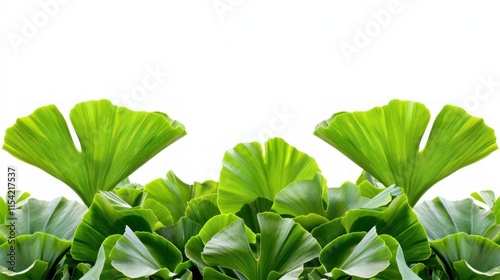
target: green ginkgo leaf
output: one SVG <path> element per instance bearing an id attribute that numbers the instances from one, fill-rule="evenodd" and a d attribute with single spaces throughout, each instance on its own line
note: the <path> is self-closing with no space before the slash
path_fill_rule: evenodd
<path id="1" fill-rule="evenodd" d="M 192 220 L 201 225 L 203 225 L 209 220 L 213 217 L 219 215 L 220 211 L 217 205 L 217 194 L 213 193 L 215 194 L 211 194 L 196 198 L 190 200 L 187 205 L 186 212 L 185 210 L 186 217 Z"/>
<path id="2" fill-rule="evenodd" d="M 388 267 L 392 257 L 391 252 L 385 244 L 384 240 L 378 236 L 375 227 L 368 232 L 359 232 L 349 233 L 339 237 L 327 245 L 321 250 L 320 257 L 321 262 L 329 272 L 327 275 L 333 279 L 341 279 L 341 277 L 349 275 L 354 277 L 369 278 L 373 277 Z"/>
<path id="3" fill-rule="evenodd" d="M 0 274 L 4 280 L 31 280 L 44 279 L 48 273 L 47 274 L 48 267 L 48 263 L 44 261 L 37 260 L 31 265 L 24 270 L 18 271 L 13 271 L 6 268 L 0 265 Z"/>
<path id="4" fill-rule="evenodd" d="M 326 196 L 325 187 L 325 180 L 319 172 L 312 180 L 306 180 L 293 182 L 289 184 L 278 193 L 275 198 L 272 210 L 282 215 L 289 215 L 295 217 L 303 215 L 308 215 L 313 213 L 321 216 L 325 216 L 325 207 L 326 203 L 324 197 Z"/>
<path id="5" fill-rule="evenodd" d="M 261 230 L 257 253 L 253 252 L 247 233 L 247 229 L 242 219 L 238 219 L 212 236 L 203 249 L 202 260 L 208 267 L 219 267 L 223 269 L 231 269 L 239 278 L 261 280 L 268 280 L 287 279 L 291 279 L 284 275 L 296 275 L 298 269 L 302 270 L 302 265 L 319 256 L 320 246 L 310 234 L 298 224 L 290 219 L 283 218 L 276 214 L 268 212 L 257 214 Z"/>
<path id="6" fill-rule="evenodd" d="M 372 227 L 376 226 L 378 234 L 386 234 L 395 238 L 399 243 L 403 250 L 406 261 L 415 261 L 424 260 L 429 257 L 431 252 L 426 232 L 423 226 L 419 221 L 417 215 L 409 205 L 405 194 L 395 198 L 386 209 L 354 209 L 347 212 L 342 219 L 342 223 L 346 229 L 348 233 L 360 231 L 369 231 Z"/>
<path id="7" fill-rule="evenodd" d="M 140 206 L 143 201 L 145 200 L 146 196 L 144 192 L 143 193 L 144 187 L 142 185 L 134 183 L 126 183 L 128 184 L 123 184 L 119 185 L 113 189 L 113 192 L 123 200 L 127 202 L 129 205 L 134 206 Z"/>
<path id="8" fill-rule="evenodd" d="M 71 201 L 61 197 L 60 197 L 50 201 L 43 201 L 31 198 L 25 203 L 22 209 L 18 211 L 17 218 L 18 222 L 16 228 L 17 235 L 32 234 L 38 232 L 42 232 L 54 235 L 61 239 L 72 240 L 76 228 L 81 221 L 84 214 L 87 210 L 87 208 L 81 204 L 75 201 Z"/>
<path id="9" fill-rule="evenodd" d="M 27 279 L 46 279 L 52 277 L 51 272 L 55 271 L 55 266 L 58 262 L 70 248 L 71 242 L 66 240 L 62 240 L 53 235 L 40 232 L 28 235 L 23 235 L 12 239 L 13 243 L 5 243 L 0 246 L 0 267 L 2 267 L 0 274 L 0 279 L 26 279 L 25 275 L 32 275 L 32 277 Z M 10 256 L 14 255 L 14 263 L 16 275 L 7 270 L 12 260 Z M 13 251 L 11 247 L 15 247 Z"/>
<path id="10" fill-rule="evenodd" d="M 493 227 L 500 227 L 496 225 L 495 215 L 489 210 L 481 209 L 470 198 L 458 201 L 450 201 L 439 196 L 431 201 L 425 201 L 416 206 L 414 210 L 417 214 L 421 223 L 425 227 L 429 240 L 438 240 L 452 234 L 462 232 L 473 235 L 480 235 L 493 240 L 497 238 L 499 230 L 489 230 Z"/>
<path id="11" fill-rule="evenodd" d="M 112 265 L 112 261 L 109 255 L 111 251 L 116 244 L 116 242 L 123 236 L 119 234 L 115 234 L 107 237 L 101 245 L 99 249 L 97 258 L 94 265 L 80 280 L 97 280 L 101 279 L 114 280 L 129 280 L 130 278 L 125 276 L 124 274 L 115 269 Z"/>
<path id="12" fill-rule="evenodd" d="M 75 191 L 87 206 L 91 205 L 94 195 L 100 190 L 110 191 L 121 181 L 162 150 L 186 134 L 182 125 L 164 114 L 138 111 L 132 111 L 124 107 L 118 107 L 105 100 L 78 103 L 70 112 L 70 118 L 80 143 L 81 152 L 75 145 L 66 122 L 59 110 L 53 105 L 42 107 L 27 117 L 19 118 L 13 126 L 7 129 L 3 149 L 19 159 L 40 168 L 65 183 Z"/>
<path id="13" fill-rule="evenodd" d="M 187 257 L 197 265 L 199 270 L 203 271 L 206 265 L 202 258 L 202 253 L 206 243 L 215 235 L 223 229 L 229 226 L 235 222 L 241 220 L 236 215 L 232 214 L 222 214 L 213 217 L 205 223 L 203 227 L 197 235 L 192 237 L 187 243 L 185 247 L 185 252 Z M 256 236 L 249 228 L 245 226 L 245 230 L 247 238 L 249 243 L 256 243 Z"/>
<path id="14" fill-rule="evenodd" d="M 495 194 L 494 192 L 490 190 L 485 190 L 487 191 L 474 192 L 471 194 L 471 198 L 472 197 L 478 201 L 484 203 L 489 209 L 493 209 L 495 204 Z"/>
<path id="15" fill-rule="evenodd" d="M 429 110 L 422 103 L 394 100 L 387 105 L 363 112 L 343 113 L 336 114 L 316 127 L 314 134 L 334 147 L 344 154 L 386 186 L 394 184 L 404 189 L 411 206 L 415 205 L 420 198 L 431 186 L 461 168 L 482 159 L 497 149 L 496 139 L 493 129 L 487 126 L 482 119 L 471 116 L 462 109 L 458 107 L 447 105 L 442 109 L 434 122 L 424 149 L 419 151 L 420 144 L 430 118 Z"/>
<path id="16" fill-rule="evenodd" d="M 469 235 L 465 233 L 456 233 L 439 240 L 431 242 L 431 246 L 438 256 L 446 265 L 448 269 L 452 273 L 453 279 L 500 279 L 500 245 L 484 237 L 476 235 Z"/>
<path id="17" fill-rule="evenodd" d="M 212 181 L 208 181 L 201 183 L 196 182 L 193 184 L 188 184 L 179 179 L 171 170 L 166 174 L 166 178 L 161 178 L 154 180 L 146 185 L 143 192 L 147 193 L 149 199 L 153 199 L 166 207 L 167 207 L 172 216 L 174 224 L 182 217 L 185 216 L 185 212 L 189 201 L 194 198 L 210 194 L 216 193 L 218 184 Z"/>
<path id="18" fill-rule="evenodd" d="M 222 213 L 236 213 L 246 204 L 254 201 L 259 198 L 263 198 L 268 200 L 273 201 L 278 193 L 285 187 L 292 182 L 304 180 L 312 180 L 316 174 L 320 171 L 315 160 L 287 143 L 283 139 L 277 138 L 273 138 L 268 140 L 265 144 L 265 152 L 263 152 L 262 147 L 258 142 L 246 143 L 242 143 L 225 153 L 223 161 L 223 167 L 220 174 L 220 179 L 218 195 L 218 201 L 219 207 Z"/>
<path id="19" fill-rule="evenodd" d="M 383 235 L 378 236 L 383 239 L 386 245 L 391 252 L 392 257 L 390 261 L 390 265 L 386 269 L 382 271 L 372 278 L 374 280 L 423 280 L 409 268 L 405 260 L 403 251 L 396 239 L 391 236 L 383 234 Z"/>
<path id="20" fill-rule="evenodd" d="M 112 266 L 125 275 L 132 278 L 158 276 L 162 279 L 172 279 L 175 274 L 173 272 L 182 261 L 182 257 L 181 253 L 174 245 L 164 238 L 158 235 L 147 232 L 138 232 L 134 233 L 129 227 L 126 227 L 125 232 L 117 241 L 109 256 L 112 261 Z"/>
<path id="21" fill-rule="evenodd" d="M 261 230 L 259 247 L 257 255 L 253 252 L 248 240 L 243 220 L 239 219 L 217 233 L 207 242 L 202 254 L 203 261 L 209 266 L 230 269 L 240 274 L 247 279 L 266 279 L 270 280 L 285 279 L 290 279 L 287 275 L 296 275 L 297 271 L 302 269 L 303 264 L 319 256 L 320 246 L 312 236 L 298 224 L 291 219 L 283 218 L 276 214 L 268 212 L 257 214 Z"/>
<path id="22" fill-rule="evenodd" d="M 164 237 L 171 242 L 177 247 L 179 251 L 184 252 L 185 246 L 188 241 L 194 236 L 198 234 L 202 227 L 203 226 L 199 224 L 184 216 L 176 223 L 172 225 L 156 230 L 157 233 Z"/>
<path id="23" fill-rule="evenodd" d="M 104 194 L 96 194 L 94 201 L 83 217 L 82 221 L 78 226 L 75 233 L 72 247 L 71 248 L 71 253 L 75 259 L 82 261 L 95 262 L 102 242 L 109 236 L 116 234 L 122 234 L 127 226 L 136 231 L 147 231 L 152 232 L 157 221 L 157 219 L 152 210 L 148 209 L 141 209 L 136 207 L 132 207 L 112 193 L 107 193 L 108 197 Z"/>

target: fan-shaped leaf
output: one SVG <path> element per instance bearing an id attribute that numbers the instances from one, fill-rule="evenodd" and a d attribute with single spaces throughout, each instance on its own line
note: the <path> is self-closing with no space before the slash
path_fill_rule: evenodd
<path id="1" fill-rule="evenodd" d="M 481 236 L 473 235 L 468 235 L 465 233 L 456 233 L 439 240 L 431 242 L 432 248 L 452 273 L 454 279 L 500 279 L 500 246 L 492 241 Z"/>
<path id="2" fill-rule="evenodd" d="M 185 212 L 189 201 L 194 198 L 214 193 L 217 191 L 217 183 L 211 181 L 207 181 L 203 183 L 195 183 L 191 185 L 183 182 L 171 171 L 166 174 L 166 178 L 160 178 L 146 184 L 144 191 L 148 194 L 148 198 L 153 199 L 165 206 L 171 214 L 175 224 L 181 217 L 185 216 Z"/>
<path id="3" fill-rule="evenodd" d="M 239 219 L 213 236 L 206 244 L 202 256 L 204 262 L 210 266 L 217 266 L 232 269 L 244 275 L 248 279 L 266 279 L 273 280 L 278 279 L 290 272 L 294 271 L 303 264 L 315 258 L 319 255 L 320 247 L 312 236 L 299 225 L 291 220 L 282 218 L 279 215 L 271 213 L 260 213 L 258 215 L 261 231 L 261 241 L 259 245 L 259 255 L 255 256 L 249 244 L 245 231 L 243 220 Z"/>
<path id="4" fill-rule="evenodd" d="M 115 195 L 115 200 L 112 200 L 103 194 L 97 194 L 92 205 L 84 216 L 82 221 L 77 228 L 74 237 L 71 253 L 75 259 L 83 261 L 94 262 L 97 257 L 99 249 L 103 241 L 109 236 L 115 234 L 122 234 L 127 226 L 137 231 L 152 231 L 157 219 L 151 210 L 147 209 L 132 208 L 132 207 Z M 107 195 L 114 195 L 110 193 Z"/>
<path id="5" fill-rule="evenodd" d="M 34 279 L 46 279 L 46 277 L 51 277 L 50 271 L 55 270 L 55 266 L 69 249 L 71 245 L 71 241 L 62 240 L 53 235 L 39 232 L 29 235 L 23 235 L 12 239 L 13 243 L 5 243 L 0 246 L 0 266 L 4 266 L 0 274 L 2 279 L 33 279 L 31 278 L 26 278 L 28 274 L 34 276 Z M 14 269 L 17 274 L 6 271 L 10 267 L 5 267 L 7 265 L 12 265 L 11 258 L 14 254 Z"/>
<path id="6" fill-rule="evenodd" d="M 319 172 L 312 180 L 307 180 L 292 182 L 276 194 L 272 208 L 276 212 L 283 215 L 290 215 L 294 217 L 313 213 L 324 217 L 325 213 L 324 205 L 326 204 L 323 197 L 327 195 L 323 193 L 325 189 L 325 181 Z"/>
<path id="7" fill-rule="evenodd" d="M 405 194 L 395 198 L 385 210 L 356 209 L 348 211 L 342 219 L 342 223 L 348 232 L 367 231 L 376 226 L 378 234 L 386 234 L 395 238 L 399 243 L 403 250 L 407 261 L 413 261 L 424 260 L 428 258 L 431 252 L 424 227 L 420 223 L 417 216 L 413 210 L 409 205 Z"/>
<path id="8" fill-rule="evenodd" d="M 268 140 L 265 144 L 265 153 L 263 153 L 261 145 L 256 142 L 240 144 L 225 153 L 223 161 L 223 167 L 221 171 L 218 202 L 221 213 L 237 213 L 243 205 L 250 203 L 259 198 L 264 198 L 268 200 L 273 201 L 280 190 L 287 186 L 290 182 L 305 180 L 312 180 L 315 175 L 320 171 L 314 159 L 302 152 L 291 146 L 282 139 L 278 138 L 274 138 Z"/>
<path id="9" fill-rule="evenodd" d="M 161 236 L 146 232 L 138 232 L 134 233 L 129 227 L 126 227 L 125 232 L 117 241 L 109 256 L 112 261 L 112 266 L 125 275 L 132 278 L 155 276 L 163 277 L 161 279 L 168 279 L 175 275 L 173 272 L 177 266 L 182 262 L 182 255 L 174 245 Z"/>
<path id="10" fill-rule="evenodd" d="M 420 221 L 426 230 L 429 240 L 438 240 L 452 234 L 462 232 L 473 235 L 481 235 L 494 240 L 498 234 L 488 230 L 496 225 L 495 217 L 491 211 L 481 209 L 470 198 L 459 201 L 450 201 L 446 199 L 438 197 L 430 201 L 425 201 L 416 206 L 414 209 L 418 216 Z M 487 233 L 492 233 L 496 235 L 488 236 Z"/>
<path id="11" fill-rule="evenodd" d="M 385 244 L 383 239 L 378 236 L 374 226 L 368 233 L 360 232 L 350 233 L 339 237 L 327 245 L 320 253 L 320 261 L 331 274 L 334 280 L 346 275 L 365 278 L 371 278 L 388 267 L 392 256 L 390 251 Z"/>
<path id="12" fill-rule="evenodd" d="M 424 149 L 419 152 L 419 146 L 430 118 L 429 110 L 423 104 L 407 101 L 393 100 L 387 105 L 364 112 L 342 113 L 336 114 L 316 127 L 314 134 L 340 151 L 386 186 L 394 184 L 403 188 L 408 197 L 409 203 L 413 206 L 426 191 L 437 182 L 463 167 L 473 163 L 485 157 L 498 148 L 493 130 L 484 124 L 483 120 L 469 115 L 462 109 L 454 106 L 448 105 L 441 110 L 435 121 Z"/>
<path id="13" fill-rule="evenodd" d="M 159 152 L 186 134 L 182 125 L 163 114 L 143 112 L 135 112 L 123 107 L 114 106 L 107 100 L 79 103 L 70 112 L 70 118 L 82 148 L 79 152 L 72 139 L 66 121 L 58 109 L 53 105 L 42 107 L 27 117 L 19 118 L 16 123 L 6 131 L 3 148 L 17 158 L 38 167 L 67 184 L 77 193 L 86 205 L 90 205 L 95 194 L 100 190 L 109 191 L 138 168 Z"/>
<path id="14" fill-rule="evenodd" d="M 43 201 L 32 198 L 28 199 L 22 209 L 18 211 L 17 218 L 18 222 L 16 228 L 17 235 L 32 234 L 38 232 L 43 232 L 54 235 L 61 239 L 72 240 L 76 228 L 81 221 L 84 214 L 87 210 L 87 208 L 81 204 L 75 201 L 70 201 L 62 197 L 60 197 L 50 201 Z"/>

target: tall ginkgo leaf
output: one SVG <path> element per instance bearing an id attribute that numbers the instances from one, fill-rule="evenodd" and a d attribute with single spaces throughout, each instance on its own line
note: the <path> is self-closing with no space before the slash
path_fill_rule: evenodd
<path id="1" fill-rule="evenodd" d="M 257 142 L 239 144 L 234 148 L 225 153 L 223 161 L 223 167 L 220 174 L 220 179 L 218 195 L 218 201 L 219 207 L 222 213 L 237 213 L 245 204 L 253 202 L 259 198 L 263 198 L 268 200 L 273 201 L 278 193 L 289 184 L 296 181 L 308 180 L 312 180 L 316 174 L 320 171 L 315 160 L 287 143 L 283 139 L 277 138 L 273 138 L 268 140 L 265 144 L 265 153 L 262 149 L 261 145 Z"/>
<path id="2" fill-rule="evenodd" d="M 422 104 L 408 101 L 393 100 L 388 105 L 363 112 L 343 113 L 336 114 L 316 127 L 314 134 L 321 138 L 344 154 L 386 186 L 394 184 L 404 189 L 411 206 L 416 204 L 421 196 L 434 184 L 461 168 L 482 159 L 497 149 L 496 138 L 492 129 L 486 125 L 482 119 L 471 116 L 462 109 L 458 107 L 447 105 L 442 109 L 434 122 L 424 149 L 419 151 L 420 144 L 430 118 L 429 110 Z"/>
<path id="3" fill-rule="evenodd" d="M 105 100 L 78 103 L 71 111 L 70 118 L 80 143 L 81 151 L 76 147 L 71 136 L 67 123 L 58 109 L 53 105 L 42 107 L 27 117 L 19 118 L 13 126 L 7 129 L 3 148 L 17 158 L 38 167 L 67 184 L 78 194 L 86 205 L 90 205 L 95 194 L 100 190 L 109 191 L 138 168 L 159 152 L 186 134 L 184 128 L 181 124 L 164 114 L 139 111 L 132 111 L 124 107 L 118 107 Z"/>

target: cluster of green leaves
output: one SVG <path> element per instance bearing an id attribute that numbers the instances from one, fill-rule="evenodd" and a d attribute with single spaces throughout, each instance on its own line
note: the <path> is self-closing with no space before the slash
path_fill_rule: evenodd
<path id="1" fill-rule="evenodd" d="M 321 279 L 500 279 L 500 199 L 491 191 L 473 193 L 471 198 L 455 202 L 440 198 L 417 204 L 422 195 L 435 183 L 459 169 L 483 158 L 497 149 L 495 134 L 483 121 L 454 106 L 445 106 L 434 122 L 424 149 L 420 151 L 419 147 L 430 117 L 429 111 L 420 103 L 395 100 L 366 112 L 338 113 L 318 125 L 315 134 L 342 152 L 364 170 L 356 182 L 347 182 L 336 188 L 329 188 L 315 160 L 279 138 L 270 139 L 262 145 L 256 142 L 239 144 L 225 153 L 219 182 L 185 183 L 170 171 L 166 176 L 143 185 L 130 183 L 127 177 L 153 156 L 185 134 L 183 126 L 162 113 L 134 112 L 103 100 L 78 104 L 71 113 L 71 120 L 81 146 L 80 151 L 73 141 L 65 121 L 55 106 L 42 107 L 29 116 L 20 119 L 7 131 L 3 148 L 17 158 L 39 167 L 67 184 L 81 197 L 85 205 L 61 198 L 50 201 L 41 201 L 21 194 L 17 199 L 15 232 L 11 233 L 7 203 L 0 198 L 0 279 L 214 279 L 261 280 L 294 279 L 312 280 Z M 12 245 L 16 254 L 15 271 L 8 270 Z"/>

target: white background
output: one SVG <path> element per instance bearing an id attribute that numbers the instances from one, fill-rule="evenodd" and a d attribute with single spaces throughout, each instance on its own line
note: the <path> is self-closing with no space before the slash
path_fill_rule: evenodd
<path id="1" fill-rule="evenodd" d="M 424 102 L 435 117 L 445 103 L 466 107 L 469 113 L 484 118 L 487 124 L 500 133 L 500 4 L 496 1 L 379 1 L 255 1 L 247 0 L 163 1 L 10 1 L 0 1 L 0 46 L 1 140 L 6 129 L 15 123 L 16 118 L 30 114 L 39 106 L 56 104 L 64 115 L 78 102 L 105 98 L 137 110 L 163 111 L 186 126 L 188 135 L 169 147 L 134 173 L 130 180 L 144 184 L 173 170 L 185 181 L 217 179 L 224 152 L 238 143 L 253 140 L 263 141 L 270 135 L 281 137 L 317 160 L 331 187 L 337 187 L 346 180 L 355 181 L 361 170 L 344 156 L 312 134 L 316 124 L 339 111 L 365 110 L 382 105 L 394 98 Z M 425 195 L 426 200 L 438 195 L 453 199 L 465 198 L 473 191 L 492 189 L 500 196 L 499 166 L 500 152 L 496 151 L 485 160 L 460 170 L 436 185 Z M 20 188 L 41 199 L 50 199 L 61 195 L 78 200 L 71 189 L 44 172 L 19 161 L 2 150 L 0 181 L 6 182 L 6 165 L 16 165 L 19 170 Z M 142 82 L 153 71 L 160 71 L 154 87 L 140 94 Z M 488 89 L 481 80 L 489 79 L 495 84 Z M 277 118 L 284 110 L 289 116 L 284 120 Z"/>

